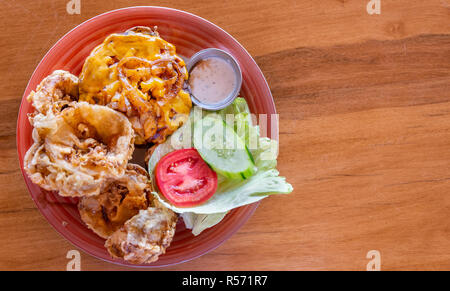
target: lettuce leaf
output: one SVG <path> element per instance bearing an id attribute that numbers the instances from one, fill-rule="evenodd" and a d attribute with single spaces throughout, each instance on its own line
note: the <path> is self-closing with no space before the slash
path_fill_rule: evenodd
<path id="1" fill-rule="evenodd" d="M 235 208 L 256 202 L 261 200 L 272 194 L 287 194 L 292 192 L 292 186 L 286 182 L 284 177 L 278 177 L 279 172 L 273 168 L 271 170 L 258 172 L 246 180 L 238 182 L 235 180 L 224 179 L 218 186 L 216 193 L 206 202 L 198 206 L 186 207 L 178 207 L 174 206 L 162 199 L 157 193 L 153 193 L 157 196 L 161 203 L 167 207 L 178 213 L 192 212 L 198 214 L 210 214 L 230 211 Z"/>
<path id="2" fill-rule="evenodd" d="M 181 216 L 187 228 L 192 230 L 192 232 L 195 236 L 199 235 L 202 231 L 215 225 L 219 223 L 225 216 L 229 212 L 210 214 L 197 214 L 189 212 L 187 213 L 182 213 Z"/>

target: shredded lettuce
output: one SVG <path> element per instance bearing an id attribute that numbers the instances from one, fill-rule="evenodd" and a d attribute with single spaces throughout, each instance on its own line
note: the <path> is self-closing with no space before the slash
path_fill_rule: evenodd
<path id="1" fill-rule="evenodd" d="M 198 235 L 205 229 L 213 226 L 221 221 L 229 211 L 235 208 L 256 202 L 274 194 L 289 194 L 294 190 L 284 177 L 279 177 L 279 172 L 275 169 L 277 164 L 278 141 L 259 136 L 259 127 L 252 124 L 252 118 L 245 99 L 237 97 L 234 102 L 226 108 L 214 113 L 202 110 L 195 106 L 187 122 L 162 144 L 158 145 L 150 158 L 148 167 L 150 175 L 154 179 L 153 172 L 158 161 L 165 155 L 175 150 L 193 147 L 192 143 L 193 125 L 194 121 L 207 115 L 214 114 L 221 116 L 236 132 L 244 141 L 252 154 L 257 169 L 255 174 L 246 180 L 237 181 L 218 175 L 218 187 L 216 193 L 207 201 L 201 205 L 183 208 L 173 206 L 164 200 L 157 188 L 153 193 L 162 204 L 176 212 L 182 214 L 187 228 L 191 228 L 194 235 Z"/>

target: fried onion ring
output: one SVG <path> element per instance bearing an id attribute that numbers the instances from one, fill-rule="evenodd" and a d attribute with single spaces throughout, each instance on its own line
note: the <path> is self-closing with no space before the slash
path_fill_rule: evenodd
<path id="1" fill-rule="evenodd" d="M 125 116 L 105 106 L 93 105 L 83 102 L 78 102 L 65 109 L 59 115 L 51 115 L 38 114 L 32 118 L 34 144 L 27 152 L 24 158 L 24 169 L 32 181 L 46 190 L 58 191 L 61 196 L 78 197 L 96 195 L 105 187 L 110 179 L 114 179 L 123 175 L 128 161 L 131 157 L 134 149 L 133 139 L 134 135 L 131 125 Z"/>
<path id="2" fill-rule="evenodd" d="M 57 70 L 42 80 L 35 91 L 32 91 L 27 98 L 28 101 L 32 103 L 37 112 L 46 115 L 51 114 L 55 115 L 60 113 L 62 109 L 73 102 L 78 101 L 78 78 L 68 72 L 60 70 Z"/>
<path id="3" fill-rule="evenodd" d="M 166 249 L 169 247 L 175 233 L 176 223 L 178 218 L 176 214 L 169 209 L 155 205 L 155 207 L 150 207 L 146 210 L 142 210 L 135 216 L 129 220 L 118 230 L 107 239 L 105 246 L 110 254 L 116 258 L 122 258 L 127 261 L 134 264 L 143 264 L 157 261 L 160 255 L 165 253 Z"/>
<path id="4" fill-rule="evenodd" d="M 83 197 L 78 204 L 78 208 L 82 219 L 91 230 L 101 237 L 106 239 L 122 226 L 128 220 L 137 214 L 141 210 L 148 208 L 151 188 L 150 179 L 146 170 L 139 166 L 134 164 L 129 164 L 123 177 L 112 182 L 97 196 Z"/>

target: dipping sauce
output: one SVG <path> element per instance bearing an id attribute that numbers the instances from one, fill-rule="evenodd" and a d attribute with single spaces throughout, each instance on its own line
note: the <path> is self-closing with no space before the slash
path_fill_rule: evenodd
<path id="1" fill-rule="evenodd" d="M 210 57 L 199 61 L 190 72 L 189 83 L 192 95 L 201 102 L 207 104 L 213 104 L 218 103 L 224 100 L 232 93 L 236 86 L 237 81 L 236 74 L 231 64 L 230 64 L 225 60 L 219 57 Z"/>

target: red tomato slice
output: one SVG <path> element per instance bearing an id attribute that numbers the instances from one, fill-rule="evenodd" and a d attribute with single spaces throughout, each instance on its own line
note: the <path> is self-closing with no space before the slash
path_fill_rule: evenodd
<path id="1" fill-rule="evenodd" d="M 197 205 L 202 203 L 209 199 L 216 191 L 217 187 L 217 175 L 205 162 L 195 148 L 190 149 L 183 149 L 172 152 L 163 157 L 156 166 L 156 182 L 159 189 L 166 199 L 171 202 L 174 206 L 183 207 L 188 207 Z"/>

